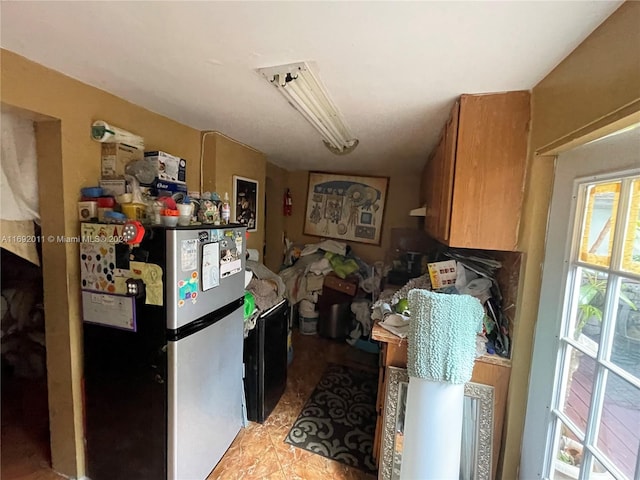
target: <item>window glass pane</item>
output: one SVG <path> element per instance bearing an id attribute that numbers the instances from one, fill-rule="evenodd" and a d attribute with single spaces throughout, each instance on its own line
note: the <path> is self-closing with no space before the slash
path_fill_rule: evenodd
<path id="1" fill-rule="evenodd" d="M 628 221 L 626 225 L 624 244 L 623 251 L 622 269 L 628 271 L 640 274 L 640 179 L 635 179 L 632 183 Z"/>
<path id="2" fill-rule="evenodd" d="M 570 321 L 568 333 L 573 339 L 577 340 L 584 345 L 587 350 L 595 355 L 597 351 L 601 332 L 602 319 L 605 303 L 605 297 L 608 280 L 607 274 L 588 269 L 578 268 L 576 274 L 576 278 L 577 284 L 573 299 L 575 306 L 575 314 Z"/>
<path id="3" fill-rule="evenodd" d="M 583 452 L 583 444 L 561 421 L 557 421 L 559 426 L 558 431 L 559 437 L 558 442 L 558 446 L 555 457 L 552 462 L 550 480 L 574 480 L 579 478 L 579 474 L 587 452 Z M 587 477 L 590 480 L 616 480 L 614 476 L 608 472 L 606 468 L 593 457 L 591 472 Z"/>
<path id="4" fill-rule="evenodd" d="M 615 477 L 606 470 L 606 469 L 597 459 L 593 458 L 591 473 L 587 478 L 591 480 L 615 480 Z"/>
<path id="5" fill-rule="evenodd" d="M 618 307 L 611 360 L 615 364 L 640 379 L 640 282 L 635 281 L 628 279 L 622 279 L 621 286 L 618 298 Z"/>
<path id="6" fill-rule="evenodd" d="M 595 362 L 592 358 L 569 345 L 568 350 L 568 371 L 564 378 L 564 398 L 560 410 L 564 412 L 568 418 L 572 420 L 582 433 L 585 433 L 591 399 L 595 372 Z"/>
<path id="7" fill-rule="evenodd" d="M 640 441 L 640 390 L 610 371 L 607 376 L 603 408 L 596 445 L 617 468 L 629 478 L 633 478 Z"/>
<path id="8" fill-rule="evenodd" d="M 579 256 L 580 261 L 603 266 L 608 266 L 610 262 L 621 182 L 614 182 L 587 186 L 586 208 L 583 219 Z"/>
<path id="9" fill-rule="evenodd" d="M 562 422 L 558 422 L 559 424 L 557 431 L 559 436 L 556 454 L 552 465 L 551 480 L 577 479 L 582 463 L 583 449 L 583 445 Z"/>

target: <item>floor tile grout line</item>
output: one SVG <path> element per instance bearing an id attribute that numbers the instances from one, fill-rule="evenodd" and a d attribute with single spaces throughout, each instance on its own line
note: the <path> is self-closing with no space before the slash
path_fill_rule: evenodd
<path id="1" fill-rule="evenodd" d="M 282 463 L 280 456 L 278 453 L 278 451 L 271 434 L 271 430 L 270 426 L 267 426 L 268 432 L 267 430 L 267 435 L 270 443 L 275 452 L 278 463 L 279 468 L 282 475 L 283 475 L 285 479 L 286 477 Z"/>

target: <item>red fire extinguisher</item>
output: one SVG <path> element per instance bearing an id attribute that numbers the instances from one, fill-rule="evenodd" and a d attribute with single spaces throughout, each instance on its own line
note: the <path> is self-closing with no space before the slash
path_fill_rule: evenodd
<path id="1" fill-rule="evenodd" d="M 287 189 L 284 195 L 283 208 L 283 212 L 285 216 L 291 216 L 292 214 L 292 199 L 291 194 L 289 189 Z"/>

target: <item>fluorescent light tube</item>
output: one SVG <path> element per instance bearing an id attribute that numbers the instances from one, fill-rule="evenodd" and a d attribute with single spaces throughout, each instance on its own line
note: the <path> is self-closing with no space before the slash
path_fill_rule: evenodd
<path id="1" fill-rule="evenodd" d="M 344 154 L 352 152 L 359 143 L 352 133 L 317 76 L 306 62 L 257 69 L 288 101 L 321 135 L 328 149 L 337 154 Z"/>
<path id="2" fill-rule="evenodd" d="M 330 119 L 321 108 L 313 97 L 309 97 L 305 92 L 300 90 L 297 84 L 291 82 L 282 92 L 288 95 L 307 112 L 308 120 L 326 136 L 326 140 L 335 145 L 339 145 L 346 141 L 335 128 L 332 124 Z"/>

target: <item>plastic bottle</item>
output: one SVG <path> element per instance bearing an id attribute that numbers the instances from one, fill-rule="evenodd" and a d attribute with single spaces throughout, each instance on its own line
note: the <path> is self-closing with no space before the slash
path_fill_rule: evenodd
<path id="1" fill-rule="evenodd" d="M 225 192 L 224 201 L 222 205 L 221 210 L 222 223 L 227 224 L 229 223 L 230 219 L 231 211 L 227 192 Z"/>

